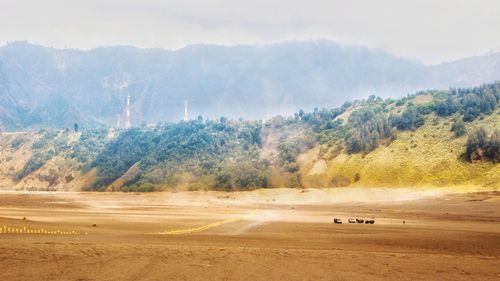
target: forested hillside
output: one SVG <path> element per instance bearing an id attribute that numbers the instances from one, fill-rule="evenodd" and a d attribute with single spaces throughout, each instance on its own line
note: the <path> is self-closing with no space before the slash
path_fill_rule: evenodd
<path id="1" fill-rule="evenodd" d="M 214 189 L 227 190 L 280 187 L 393 186 L 449 187 L 460 186 L 498 190 L 500 182 L 500 82 L 473 88 L 459 88 L 446 91 L 423 91 L 397 99 L 384 99 L 375 96 L 344 103 L 341 107 L 328 109 L 315 109 L 311 112 L 299 111 L 292 116 L 277 116 L 265 122 L 259 121 L 232 120 L 227 118 L 209 119 L 199 118 L 186 122 L 158 124 L 153 127 L 140 127 L 127 130 L 117 129 L 90 129 L 42 130 L 23 133 L 2 133 L 0 140 L 1 151 L 0 160 L 1 187 L 5 189 L 24 189 L 122 191 L 200 190 Z"/>

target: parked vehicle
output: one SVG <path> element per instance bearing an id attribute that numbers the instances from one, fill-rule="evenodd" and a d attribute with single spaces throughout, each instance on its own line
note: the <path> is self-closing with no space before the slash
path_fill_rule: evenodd
<path id="1" fill-rule="evenodd" d="M 349 218 L 348 221 L 350 223 L 356 223 L 355 219 L 351 218 Z"/>
<path id="2" fill-rule="evenodd" d="M 334 218 L 334 223 L 337 224 L 342 224 L 342 220 L 339 218 Z"/>
<path id="3" fill-rule="evenodd" d="M 356 219 L 356 223 L 364 223 L 364 219 Z"/>
<path id="4" fill-rule="evenodd" d="M 373 219 L 367 219 L 365 222 L 365 224 L 374 224 L 375 222 L 375 220 Z"/>

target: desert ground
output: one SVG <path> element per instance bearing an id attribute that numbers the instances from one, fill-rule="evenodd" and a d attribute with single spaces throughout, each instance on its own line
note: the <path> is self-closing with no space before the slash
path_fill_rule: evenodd
<path id="1" fill-rule="evenodd" d="M 297 280 L 500 280 L 500 192 L 463 193 L 425 190 L 370 188 L 338 188 L 321 190 L 313 189 L 304 190 L 280 189 L 239 192 L 178 192 L 142 194 L 122 193 L 39 193 L 0 192 L 0 280 Z M 373 218 L 376 224 L 349 224 L 347 218 Z M 333 224 L 333 217 L 342 219 L 344 224 Z"/>

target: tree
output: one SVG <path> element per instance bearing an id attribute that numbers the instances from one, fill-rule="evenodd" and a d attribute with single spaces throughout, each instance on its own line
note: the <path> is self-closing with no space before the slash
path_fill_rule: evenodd
<path id="1" fill-rule="evenodd" d="M 460 119 L 453 123 L 451 127 L 451 131 L 454 132 L 455 136 L 458 137 L 465 135 L 467 131 L 465 125 L 464 121 Z"/>
<path id="2" fill-rule="evenodd" d="M 305 114 L 305 112 L 301 109 L 300 109 L 298 114 L 301 120 L 302 118 L 303 120 L 303 118 Z"/>
<path id="3" fill-rule="evenodd" d="M 232 189 L 232 180 L 230 175 L 224 174 L 220 174 L 222 175 L 217 175 L 215 181 L 215 188 L 224 190 L 229 191 Z"/>
<path id="4" fill-rule="evenodd" d="M 389 136 L 390 132 L 389 122 L 383 113 L 377 112 L 370 108 L 363 108 L 353 112 L 348 119 L 348 124 L 349 130 L 345 139 L 348 152 L 353 153 L 364 151 L 371 151 L 378 147 L 380 140 Z"/>
<path id="5" fill-rule="evenodd" d="M 450 96 L 449 95 L 445 101 L 438 102 L 435 107 L 436 113 L 441 116 L 449 116 L 455 113 L 456 112 L 458 107 L 456 103 L 452 97 Z"/>
<path id="6" fill-rule="evenodd" d="M 344 111 L 348 109 L 348 108 L 352 106 L 352 102 L 348 101 L 347 101 L 343 103 L 341 107 L 341 110 Z"/>
<path id="7" fill-rule="evenodd" d="M 485 153 L 485 149 L 488 142 L 488 139 L 486 131 L 482 128 L 479 128 L 471 134 L 469 134 L 468 139 L 466 145 L 466 157 L 471 161 L 477 160 L 481 160 L 483 157 Z"/>
<path id="8" fill-rule="evenodd" d="M 414 106 L 410 106 L 401 116 L 393 116 L 390 118 L 393 125 L 397 128 L 401 130 L 414 130 L 424 124 L 425 120 L 424 118 Z"/>
<path id="9" fill-rule="evenodd" d="M 368 103 L 371 104 L 375 102 L 376 98 L 376 96 L 372 94 L 372 95 L 369 96 L 367 100 Z"/>

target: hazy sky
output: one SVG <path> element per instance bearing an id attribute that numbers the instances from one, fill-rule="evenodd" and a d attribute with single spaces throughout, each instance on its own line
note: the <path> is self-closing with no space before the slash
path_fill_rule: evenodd
<path id="1" fill-rule="evenodd" d="M 396 54 L 432 63 L 473 55 L 484 54 L 492 50 L 500 51 L 500 0 L 344 0 L 303 0 L 193 0 L 171 1 L 147 0 L 0 0 L 0 45 L 19 39 L 54 47 L 88 48 L 111 45 L 134 45 L 140 47 L 157 47 L 175 49 L 194 43 L 212 43 L 225 45 L 267 43 L 292 39 L 315 39 L 324 38 L 347 43 L 357 43 L 386 49 Z"/>

